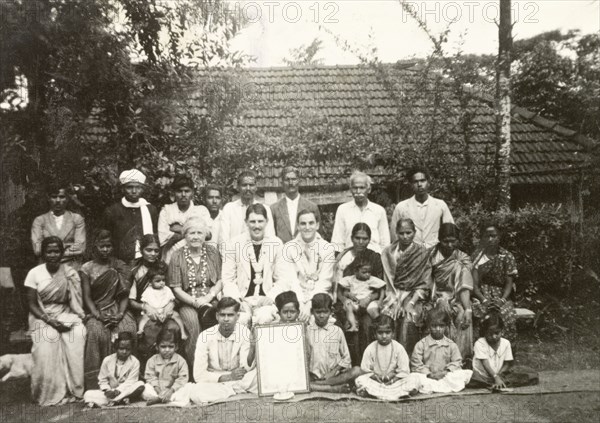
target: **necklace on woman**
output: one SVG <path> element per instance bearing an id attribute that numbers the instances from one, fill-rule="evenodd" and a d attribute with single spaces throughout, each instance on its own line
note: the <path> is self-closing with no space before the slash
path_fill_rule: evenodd
<path id="1" fill-rule="evenodd" d="M 187 267 L 187 276 L 190 289 L 190 295 L 195 298 L 199 298 L 208 294 L 210 287 L 208 283 L 207 268 L 207 262 L 208 264 L 206 247 L 204 244 L 200 251 L 199 274 L 196 273 L 196 263 L 195 263 L 188 246 L 184 246 L 184 255 Z"/>

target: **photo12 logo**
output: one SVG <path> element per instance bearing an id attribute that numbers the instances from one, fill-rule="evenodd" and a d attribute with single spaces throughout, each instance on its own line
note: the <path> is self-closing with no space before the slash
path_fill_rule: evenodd
<path id="1" fill-rule="evenodd" d="M 339 9 L 339 3 L 330 1 L 325 2 L 285 1 L 247 1 L 245 2 L 229 2 L 228 8 L 229 13 L 233 13 L 239 22 L 255 23 L 261 21 L 266 21 L 273 23 L 279 20 L 290 23 L 296 23 L 302 20 L 315 23 L 324 24 L 339 23 L 337 16 Z"/>
<path id="2" fill-rule="evenodd" d="M 465 1 L 461 2 L 453 1 L 402 1 L 402 22 L 406 23 L 415 17 L 422 21 L 441 23 L 447 23 L 466 22 L 471 23 L 483 21 L 489 23 L 498 23 L 500 15 L 500 1 Z M 513 1 L 511 4 L 512 23 L 538 23 L 537 15 L 539 11 L 539 4 L 533 1 L 523 2 L 517 2 Z"/>

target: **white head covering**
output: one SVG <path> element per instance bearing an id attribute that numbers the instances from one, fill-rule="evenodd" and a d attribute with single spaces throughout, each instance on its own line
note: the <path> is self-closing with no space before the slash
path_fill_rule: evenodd
<path id="1" fill-rule="evenodd" d="M 136 169 L 130 169 L 124 171 L 120 174 L 119 179 L 122 186 L 129 183 L 134 183 L 145 184 L 146 177 L 143 173 Z"/>

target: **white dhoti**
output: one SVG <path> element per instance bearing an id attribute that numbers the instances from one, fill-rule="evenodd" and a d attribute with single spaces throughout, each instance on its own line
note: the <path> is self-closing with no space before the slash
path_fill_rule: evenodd
<path id="1" fill-rule="evenodd" d="M 400 398 L 408 396 L 410 391 L 419 390 L 421 386 L 420 382 L 420 378 L 413 373 L 409 375 L 405 378 L 401 379 L 390 385 L 386 385 L 370 378 L 374 373 L 368 373 L 358 377 L 355 382 L 358 391 L 363 390 L 375 397 L 383 400 L 390 401 L 398 400 Z"/>
<path id="2" fill-rule="evenodd" d="M 223 400 L 238 394 L 245 393 L 258 394 L 257 377 L 257 373 L 256 369 L 252 369 L 244 375 L 242 379 L 238 381 L 211 383 L 204 382 L 198 383 L 188 383 L 183 389 L 187 390 L 187 394 L 190 400 L 196 404 L 201 404 L 210 403 Z"/>
<path id="3" fill-rule="evenodd" d="M 424 394 L 437 393 L 445 393 L 458 392 L 463 390 L 470 380 L 472 375 L 472 370 L 456 370 L 446 374 L 446 375 L 443 379 L 437 380 L 432 379 L 423 374 L 417 373 L 411 373 L 411 376 L 416 375 L 419 379 L 421 385 L 419 392 Z"/>
<path id="4" fill-rule="evenodd" d="M 124 383 L 115 388 L 117 390 L 121 392 L 116 398 L 110 399 L 106 397 L 104 391 L 100 390 L 89 390 L 85 392 L 83 398 L 85 403 L 91 403 L 95 404 L 99 406 L 106 406 L 110 402 L 117 402 L 122 400 L 132 394 L 138 387 L 144 386 L 144 382 L 139 381 L 132 383 Z"/>

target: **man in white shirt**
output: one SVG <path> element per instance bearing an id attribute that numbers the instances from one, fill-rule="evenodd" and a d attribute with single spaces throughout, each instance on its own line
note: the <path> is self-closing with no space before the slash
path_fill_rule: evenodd
<path id="1" fill-rule="evenodd" d="M 220 246 L 221 238 L 222 212 L 221 208 L 222 204 L 222 189 L 219 185 L 209 184 L 204 189 L 204 202 L 210 214 L 210 217 L 212 221 L 211 236 L 210 241 Z"/>
<path id="2" fill-rule="evenodd" d="M 388 222 L 386 212 L 383 207 L 368 200 L 368 195 L 371 190 L 372 179 L 365 173 L 356 171 L 350 176 L 349 180 L 350 190 L 354 200 L 339 206 L 336 213 L 331 242 L 335 247 L 337 252 L 352 246 L 351 233 L 353 228 L 356 223 L 366 223 L 371 230 L 371 238 L 368 248 L 380 254 L 382 249 L 390 244 L 390 236 Z"/>
<path id="3" fill-rule="evenodd" d="M 428 194 L 430 186 L 428 171 L 422 168 L 413 168 L 407 173 L 407 177 L 412 187 L 414 194 L 411 198 L 400 202 L 396 207 L 393 213 L 390 228 L 392 239 L 392 243 L 396 238 L 396 226 L 399 220 L 403 218 L 407 218 L 412 220 L 416 227 L 416 234 L 413 242 L 423 245 L 428 248 L 438 243 L 438 233 L 441 223 L 455 223 L 447 205 L 443 200 L 435 198 Z"/>
<path id="4" fill-rule="evenodd" d="M 240 194 L 240 199 L 228 203 L 223 207 L 222 214 L 220 242 L 225 243 L 229 242 L 237 236 L 247 231 L 247 227 L 245 221 L 247 207 L 251 205 L 259 202 L 256 197 L 257 186 L 256 182 L 257 176 L 254 171 L 243 171 L 238 178 L 238 190 Z M 266 207 L 268 219 L 265 235 L 269 237 L 275 236 L 272 214 L 270 208 Z"/>
<path id="5" fill-rule="evenodd" d="M 224 297 L 218 302 L 216 309 L 217 325 L 202 332 L 196 345 L 193 373 L 196 384 L 188 387 L 191 401 L 197 404 L 218 401 L 240 393 L 248 392 L 257 393 L 256 369 L 254 367 L 254 358 L 255 354 L 250 331 L 247 327 L 238 323 L 240 304 L 235 300 L 229 297 Z"/>
<path id="6" fill-rule="evenodd" d="M 300 212 L 297 224 L 299 233 L 294 239 L 284 245 L 283 253 L 286 260 L 293 262 L 300 290 L 297 294 L 300 305 L 300 320 L 307 321 L 310 317 L 311 301 L 314 295 L 324 292 L 333 298 L 333 283 L 335 259 L 335 250 L 333 245 L 323 239 L 318 232 L 320 221 L 319 217 L 312 211 L 305 209 Z"/>
<path id="7" fill-rule="evenodd" d="M 205 206 L 199 205 L 194 205 L 193 201 L 194 193 L 194 182 L 188 175 L 177 175 L 171 185 L 172 192 L 175 198 L 175 202 L 164 206 L 159 215 L 158 224 L 158 234 L 160 243 L 163 248 L 163 258 L 168 264 L 171 254 L 184 244 L 178 245 L 183 239 L 183 227 L 188 219 L 193 216 L 203 218 L 209 225 L 211 221 L 209 211 Z"/>
<path id="8" fill-rule="evenodd" d="M 282 198 L 271 206 L 271 210 L 276 234 L 284 243 L 291 241 L 298 234 L 297 219 L 299 213 L 304 210 L 308 210 L 314 213 L 318 222 L 320 218 L 319 210 L 317 205 L 301 196 L 299 192 L 299 173 L 296 167 L 288 166 L 283 169 L 282 176 L 282 184 L 285 194 Z"/>

